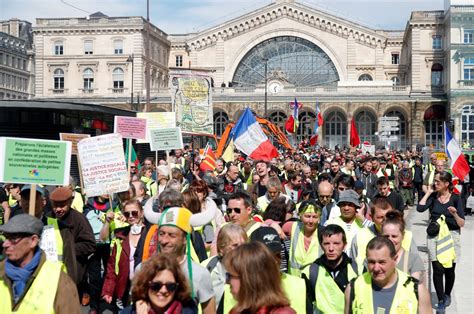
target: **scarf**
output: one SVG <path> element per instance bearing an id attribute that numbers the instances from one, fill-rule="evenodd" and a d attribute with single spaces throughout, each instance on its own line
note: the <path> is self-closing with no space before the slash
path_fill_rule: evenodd
<path id="1" fill-rule="evenodd" d="M 20 297 L 24 292 L 27 282 L 39 264 L 41 256 L 41 251 L 38 247 L 31 261 L 23 267 L 24 268 L 16 266 L 8 260 L 6 261 L 5 266 L 5 272 L 8 278 L 12 280 L 13 284 L 14 300 L 16 304 Z"/>

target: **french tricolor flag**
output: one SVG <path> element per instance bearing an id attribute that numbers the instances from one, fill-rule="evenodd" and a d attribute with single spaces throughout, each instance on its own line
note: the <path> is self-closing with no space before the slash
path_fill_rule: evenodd
<path id="1" fill-rule="evenodd" d="M 469 166 L 457 142 L 453 137 L 444 122 L 445 136 L 445 151 L 451 161 L 450 167 L 454 175 L 463 181 L 470 170 Z"/>
<path id="2" fill-rule="evenodd" d="M 265 134 L 249 108 L 247 107 L 233 129 L 231 135 L 234 141 L 235 147 L 248 156 L 255 160 L 264 160 L 268 161 L 279 156 L 277 149 L 274 147 Z"/>

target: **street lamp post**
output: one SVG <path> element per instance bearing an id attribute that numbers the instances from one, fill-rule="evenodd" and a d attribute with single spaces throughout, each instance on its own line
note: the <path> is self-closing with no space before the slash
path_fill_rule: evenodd
<path id="1" fill-rule="evenodd" d="M 133 89 L 134 71 L 134 55 L 132 54 L 127 58 L 126 62 L 131 63 L 132 70 L 131 77 L 131 97 L 130 102 L 131 106 L 131 110 L 134 110 L 134 102 Z"/>
<path id="2" fill-rule="evenodd" d="M 265 58 L 263 60 L 265 63 L 265 83 L 264 106 L 264 116 L 266 120 L 267 118 L 267 106 L 268 90 L 267 85 L 268 81 L 267 77 L 268 73 L 267 74 L 268 64 L 268 60 L 269 59 Z"/>

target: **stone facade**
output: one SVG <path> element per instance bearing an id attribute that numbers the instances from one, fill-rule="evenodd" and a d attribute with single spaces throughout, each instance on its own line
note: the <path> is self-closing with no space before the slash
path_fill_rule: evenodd
<path id="1" fill-rule="evenodd" d="M 16 19 L 12 19 L 7 21 L 0 21 L 0 99 L 29 99 L 33 94 L 34 74 L 33 53 L 32 46 L 31 25 L 29 22 Z"/>
<path id="2" fill-rule="evenodd" d="M 165 88 L 168 84 L 168 65 L 170 44 L 167 38 L 167 34 L 151 24 L 149 31 L 149 58 L 147 51 L 147 22 L 141 17 L 123 17 L 111 18 L 99 13 L 86 18 L 37 19 L 37 24 L 34 30 L 34 38 L 36 53 L 36 98 L 59 98 L 69 100 L 77 100 L 100 103 L 129 110 L 133 90 L 133 101 L 135 105 L 132 109 L 144 109 L 136 107 L 137 102 L 144 98 L 146 93 L 145 75 L 146 71 L 146 60 L 150 60 L 150 89 Z"/>

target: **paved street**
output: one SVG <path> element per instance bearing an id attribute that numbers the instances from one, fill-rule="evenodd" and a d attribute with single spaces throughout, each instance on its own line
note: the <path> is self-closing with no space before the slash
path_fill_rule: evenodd
<path id="1" fill-rule="evenodd" d="M 465 314 L 474 312 L 474 288 L 473 265 L 472 261 L 474 256 L 472 242 L 474 238 L 474 217 L 466 217 L 466 223 L 461 233 L 461 247 L 462 252 L 461 257 L 456 266 L 456 279 L 452 297 L 452 302 L 451 306 L 447 308 L 446 313 L 453 313 Z M 408 214 L 406 218 L 407 222 L 407 228 L 412 230 L 426 268 L 429 270 L 429 275 L 431 278 L 431 267 L 429 267 L 428 258 L 426 247 L 426 228 L 428 221 L 428 211 L 419 214 L 414 207 Z M 433 286 L 431 283 L 430 288 L 433 307 L 437 301 Z"/>

